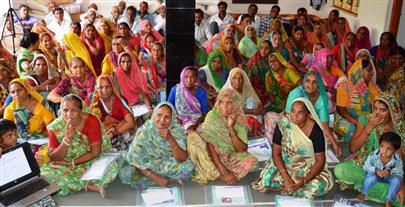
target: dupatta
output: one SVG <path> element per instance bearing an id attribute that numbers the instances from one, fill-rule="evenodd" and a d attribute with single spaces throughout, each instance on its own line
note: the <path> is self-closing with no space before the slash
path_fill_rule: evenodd
<path id="1" fill-rule="evenodd" d="M 238 47 L 239 50 L 241 54 L 242 55 L 247 58 L 249 59 L 256 53 L 259 48 L 258 49 L 258 45 L 260 45 L 261 40 L 257 36 L 257 34 L 255 35 L 256 43 L 250 38 L 248 37 L 247 32 L 248 28 L 250 28 L 256 31 L 255 26 L 253 25 L 247 25 L 244 32 L 244 36 L 240 41 Z"/>

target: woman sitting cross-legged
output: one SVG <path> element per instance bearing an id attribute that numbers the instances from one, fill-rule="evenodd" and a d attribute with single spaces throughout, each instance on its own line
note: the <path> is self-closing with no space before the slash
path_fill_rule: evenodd
<path id="1" fill-rule="evenodd" d="M 191 66 L 186 66 L 182 71 L 180 75 L 180 83 L 173 87 L 168 98 L 168 102 L 169 102 L 175 107 L 178 114 L 181 122 L 185 130 L 194 130 L 203 122 L 206 115 L 208 111 L 208 104 L 207 95 L 205 91 L 202 87 L 197 84 L 198 76 L 198 69 Z"/>
<path id="2" fill-rule="evenodd" d="M 273 138 L 272 155 L 272 160 L 267 163 L 258 180 L 252 184 L 254 189 L 263 192 L 272 191 L 276 192 L 281 191 L 286 194 L 301 197 L 312 198 L 322 196 L 332 189 L 334 183 L 332 175 L 327 168 L 325 155 L 326 145 L 321 123 L 310 101 L 304 98 L 300 97 L 293 102 L 290 114 L 279 119 Z"/>
<path id="3" fill-rule="evenodd" d="M 247 120 L 242 108 L 242 98 L 236 90 L 228 88 L 220 91 L 217 98 L 214 108 L 208 113 L 204 121 L 196 131 L 189 132 L 187 137 L 188 151 L 191 159 L 196 167 L 196 176 L 193 177 L 193 180 L 201 184 L 206 184 L 208 181 L 217 179 L 218 177 L 227 184 L 235 184 L 250 172 L 255 170 L 258 165 L 257 159 L 247 151 L 248 125 Z"/>
<path id="4" fill-rule="evenodd" d="M 106 195 L 105 187 L 114 180 L 118 173 L 118 163 L 112 163 L 107 170 L 104 176 L 98 180 L 84 181 L 80 180 L 82 176 L 92 164 L 94 160 L 100 156 L 104 152 L 111 150 L 111 144 L 108 136 L 98 118 L 91 114 L 90 110 L 78 96 L 70 94 L 62 98 L 61 107 L 61 111 L 62 115 L 54 121 L 48 126 L 49 134 L 49 149 L 48 154 L 50 158 L 50 162 L 41 167 L 41 174 L 46 177 L 52 182 L 56 182 L 60 188 L 59 195 L 64 196 L 77 191 L 88 190 L 99 192 L 104 199 Z"/>
<path id="5" fill-rule="evenodd" d="M 238 68 L 233 68 L 230 72 L 228 79 L 221 90 L 229 88 L 236 90 L 242 97 L 243 110 L 246 115 L 247 120 L 250 127 L 249 134 L 251 136 L 256 136 L 262 133 L 262 128 L 261 123 L 256 116 L 264 115 L 264 109 L 259 98 L 253 88 L 246 73 L 242 69 Z"/>
<path id="6" fill-rule="evenodd" d="M 137 131 L 131 144 L 127 150 L 122 153 L 123 162 L 120 170 L 119 177 L 124 184 L 128 184 L 135 188 L 143 189 L 155 185 L 166 186 L 172 183 L 181 183 L 181 180 L 185 180 L 190 178 L 194 170 L 193 164 L 188 158 L 185 133 L 182 126 L 177 123 L 177 117 L 176 112 L 172 105 L 166 101 L 156 106 L 151 119 L 147 120 Z"/>
<path id="7" fill-rule="evenodd" d="M 373 113 L 366 115 L 359 116 L 355 132 L 350 142 L 350 149 L 353 154 L 352 159 L 339 164 L 333 169 L 338 183 L 341 184 L 341 188 L 346 188 L 348 187 L 360 191 L 366 175 L 365 168 L 364 168 L 367 157 L 376 150 L 381 149 L 380 138 L 384 132 L 394 132 L 401 137 L 401 149 L 397 151 L 398 155 L 403 157 L 405 150 L 405 127 L 400 107 L 397 100 L 390 94 L 380 93 L 372 104 L 373 104 Z M 403 206 L 399 204 L 405 197 L 405 185 L 401 178 L 402 184 L 399 192 L 396 196 L 397 200 L 391 196 L 388 196 L 388 187 L 386 184 L 378 183 L 368 189 L 367 198 L 378 202 L 383 202 L 389 199 L 396 206 Z"/>
<path id="8" fill-rule="evenodd" d="M 132 139 L 130 135 L 136 128 L 136 124 L 130 108 L 120 94 L 119 90 L 116 87 L 111 76 L 107 75 L 100 75 L 96 81 L 95 92 L 89 95 L 86 100 L 86 104 L 89 105 L 91 110 L 99 117 L 108 133 L 114 150 L 122 150 L 126 149 L 129 145 Z"/>

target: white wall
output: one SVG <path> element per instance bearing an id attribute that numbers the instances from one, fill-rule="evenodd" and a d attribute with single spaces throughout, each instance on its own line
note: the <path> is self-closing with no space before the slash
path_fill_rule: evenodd
<path id="1" fill-rule="evenodd" d="M 402 7 L 400 22 L 399 29 L 398 27 L 397 40 L 398 44 L 402 46 L 403 47 L 405 47 L 405 2 L 404 0 Z"/>

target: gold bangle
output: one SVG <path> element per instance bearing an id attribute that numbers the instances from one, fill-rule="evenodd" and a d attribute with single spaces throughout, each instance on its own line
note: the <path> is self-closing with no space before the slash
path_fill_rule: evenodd
<path id="1" fill-rule="evenodd" d="M 284 168 L 283 170 L 279 170 L 280 174 L 282 172 L 286 172 L 286 170 Z"/>
<path id="2" fill-rule="evenodd" d="M 75 167 L 74 158 L 73 158 L 71 162 L 73 167 Z"/>

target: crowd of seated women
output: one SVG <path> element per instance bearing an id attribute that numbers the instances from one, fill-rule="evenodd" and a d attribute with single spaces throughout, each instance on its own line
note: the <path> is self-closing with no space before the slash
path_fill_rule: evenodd
<path id="1" fill-rule="evenodd" d="M 147 13 L 147 2 L 140 2 L 140 12 L 132 6 L 122 10 L 122 5 L 112 8 L 122 15 L 118 21 L 91 16 L 92 10 L 82 23 L 71 22 L 69 32 L 62 35 L 59 43 L 43 22 L 39 21 L 23 35 L 16 58 L 10 55 L 8 49 L 1 46 L 0 71 L 0 114 L 3 118 L 0 129 L 0 152 L 22 142 L 38 139 L 49 139 L 47 145 L 31 145 L 41 169 L 41 174 L 60 186 L 60 197 L 83 190 L 97 191 L 104 198 L 107 192 L 107 185 L 119 177 L 122 183 L 141 189 L 156 185 L 181 184 L 183 180 L 191 180 L 202 185 L 218 179 L 229 185 L 236 184 L 248 174 L 258 169 L 258 160 L 247 151 L 249 138 L 258 136 L 267 137 L 272 145 L 272 155 L 251 188 L 261 192 L 277 192 L 300 197 L 313 198 L 325 195 L 337 182 L 343 188 L 350 188 L 361 191 L 365 173 L 364 165 L 368 156 L 380 147 L 380 137 L 387 132 L 394 132 L 401 137 L 401 146 L 397 151 L 399 159 L 403 159 L 405 143 L 404 111 L 405 107 L 405 50 L 396 44 L 394 34 L 382 32 L 379 45 L 371 47 L 369 28 L 362 26 L 354 34 L 346 19 L 333 9 L 326 19 L 312 19 L 303 8 L 299 9 L 295 19 L 285 19 L 279 16 L 281 7 L 274 5 L 269 15 L 257 16 L 257 6 L 252 4 L 237 24 L 226 12 L 227 4 L 223 2 L 218 3 L 219 13 L 213 17 L 208 28 L 203 28 L 205 23 L 201 9 L 195 11 L 196 27 L 205 31 L 196 31 L 195 66 L 188 66 L 182 69 L 178 84 L 171 88 L 166 88 L 166 63 L 164 32 L 155 30 L 152 15 Z M 101 180 L 81 181 L 81 176 L 98 157 L 109 151 L 121 152 L 119 162 L 114 162 Z M 398 206 L 405 198 L 405 184 L 402 179 L 395 198 L 386 199 L 389 185 L 380 183 L 371 187 L 365 198 Z M 343 147 L 348 145 L 351 156 L 329 171 L 324 153 L 331 147 L 338 157 L 342 157 Z M 143 104 L 149 111 L 143 115 L 135 116 L 134 109 Z M 162 100 L 160 92 L 169 91 L 167 100 Z M 159 12 L 164 16 L 164 4 Z"/>

